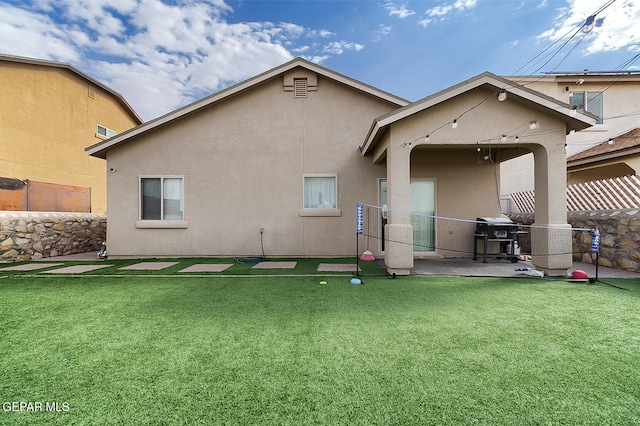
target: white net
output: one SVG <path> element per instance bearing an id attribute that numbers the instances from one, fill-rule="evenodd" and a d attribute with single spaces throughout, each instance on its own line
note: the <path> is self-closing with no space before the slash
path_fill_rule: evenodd
<path id="1" fill-rule="evenodd" d="M 433 253 L 445 257 L 464 257 L 479 256 L 485 253 L 526 254 L 534 256 L 565 256 L 570 253 L 575 259 L 579 259 L 583 254 L 593 252 L 593 229 L 573 228 L 567 225 L 551 226 L 521 225 L 502 217 L 479 220 L 471 220 L 438 216 L 388 209 L 384 207 L 361 204 L 361 215 L 358 234 L 377 240 L 381 251 L 390 243 L 411 244 L 415 252 Z M 388 224 L 406 225 L 410 226 L 384 227 Z"/>

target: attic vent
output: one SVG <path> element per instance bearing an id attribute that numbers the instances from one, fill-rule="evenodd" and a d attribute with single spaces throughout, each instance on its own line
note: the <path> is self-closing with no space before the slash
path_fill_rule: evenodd
<path id="1" fill-rule="evenodd" d="M 304 79 L 294 79 L 294 97 L 297 98 L 306 98 L 307 96 L 307 80 L 306 78 Z"/>

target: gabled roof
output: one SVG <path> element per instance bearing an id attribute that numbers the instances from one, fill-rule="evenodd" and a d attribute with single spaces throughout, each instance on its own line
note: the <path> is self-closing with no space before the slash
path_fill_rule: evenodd
<path id="1" fill-rule="evenodd" d="M 627 132 L 615 137 L 602 142 L 592 147 L 571 156 L 567 160 L 567 166 L 575 166 L 587 164 L 592 162 L 620 157 L 632 154 L 640 154 L 640 128 L 636 128 Z"/>
<path id="2" fill-rule="evenodd" d="M 362 154 L 365 155 L 375 144 L 377 138 L 385 128 L 398 121 L 467 92 L 480 87 L 485 87 L 495 92 L 496 97 L 501 91 L 506 91 L 509 99 L 516 99 L 546 109 L 550 114 L 562 117 L 567 124 L 567 133 L 573 129 L 577 131 L 592 126 L 596 121 L 597 117 L 592 114 L 575 111 L 570 105 L 514 82 L 497 76 L 488 71 L 477 76 L 391 112 L 375 119 L 372 124 L 363 145 Z"/>
<path id="3" fill-rule="evenodd" d="M 172 122 L 192 113 L 224 100 L 238 93 L 248 90 L 257 85 L 281 75 L 294 68 L 301 67 L 360 91 L 387 101 L 400 107 L 409 104 L 407 100 L 401 98 L 328 69 L 301 58 L 296 58 L 288 62 L 249 79 L 229 87 L 155 119 L 140 125 L 106 140 L 86 148 L 85 151 L 90 155 L 101 158 L 106 158 L 106 152 L 110 149 L 140 135 L 154 130 L 168 123 Z"/>
<path id="4" fill-rule="evenodd" d="M 0 61 L 7 62 L 11 62 L 31 65 L 42 66 L 65 69 L 75 74 L 81 78 L 104 90 L 113 96 L 116 100 L 120 102 L 125 109 L 135 118 L 138 123 L 144 122 L 134 110 L 120 94 L 99 81 L 80 71 L 67 63 L 40 59 L 29 58 L 4 54 L 0 54 Z"/>

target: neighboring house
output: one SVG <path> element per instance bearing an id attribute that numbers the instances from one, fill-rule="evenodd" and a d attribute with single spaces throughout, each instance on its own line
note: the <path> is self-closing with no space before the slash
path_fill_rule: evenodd
<path id="1" fill-rule="evenodd" d="M 640 208 L 640 136 L 640 129 L 635 129 L 612 138 L 607 139 L 592 147 L 571 156 L 567 160 L 567 210 L 573 211 L 623 209 L 633 209 Z M 532 190 L 510 193 L 510 200 L 513 206 L 520 212 L 533 212 L 535 207 L 535 194 Z"/>
<path id="2" fill-rule="evenodd" d="M 517 83 L 550 96 L 562 102 L 568 103 L 578 111 L 588 111 L 596 115 L 598 119 L 595 125 L 584 130 L 573 133 L 567 136 L 566 153 L 570 156 L 636 128 L 640 126 L 640 72 L 632 71 L 614 71 L 608 72 L 584 70 L 580 72 L 568 72 L 550 73 L 543 76 L 519 77 L 506 77 Z M 533 169 L 533 161 L 530 155 L 502 164 L 501 170 L 501 196 L 503 200 L 503 211 L 510 211 L 514 206 L 509 204 L 509 193 L 534 190 Z"/>
<path id="3" fill-rule="evenodd" d="M 640 128 L 636 128 L 625 133 L 609 138 L 594 146 L 571 156 L 567 160 L 567 183 L 572 184 L 610 178 L 636 175 L 640 174 Z"/>
<path id="4" fill-rule="evenodd" d="M 0 84 L 3 94 L 0 98 L 0 210 L 45 210 L 106 212 L 106 163 L 101 159 L 87 156 L 83 149 L 87 146 L 142 123 L 141 119 L 121 96 L 103 84 L 65 63 L 4 55 L 0 55 Z"/>
<path id="5" fill-rule="evenodd" d="M 110 171 L 108 178 L 108 255 L 115 257 L 194 256 L 243 256 L 260 254 L 262 246 L 268 257 L 305 256 L 352 256 L 356 249 L 356 202 L 387 206 L 391 209 L 409 211 L 418 197 L 438 215 L 467 219 L 500 214 L 497 177 L 499 162 L 525 153 L 534 152 L 536 177 L 542 196 L 536 208 L 537 224 L 566 229 L 565 199 L 565 139 L 571 129 L 585 129 L 597 120 L 590 114 L 572 113 L 571 106 L 488 73 L 412 103 L 304 60 L 295 59 L 283 65 L 85 149 L 89 155 L 107 160 Z M 392 242 L 395 234 L 412 234 L 412 225 L 390 218 L 386 226 L 387 244 L 369 248 L 378 256 L 384 256 L 389 273 L 408 274 L 415 256 L 452 256 L 442 249 L 415 253 L 411 244 Z M 564 274 L 571 265 L 570 255 L 534 257 L 534 263 L 546 272 Z M 540 240 L 554 245 L 560 234 L 550 233 Z M 479 161 L 479 150 L 489 153 L 489 161 Z M 461 238 L 472 245 L 472 234 Z M 434 230 L 434 240 L 445 230 Z"/>

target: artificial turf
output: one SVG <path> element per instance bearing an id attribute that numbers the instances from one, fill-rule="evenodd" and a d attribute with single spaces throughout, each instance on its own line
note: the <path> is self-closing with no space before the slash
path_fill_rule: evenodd
<path id="1" fill-rule="evenodd" d="M 565 280 L 420 277 L 367 277 L 364 285 L 351 285 L 347 276 L 327 276 L 323 285 L 318 277 L 223 277 L 77 276 L 17 275 L 0 277 L 0 404 L 0 424 L 134 424 L 138 425 L 229 424 L 640 424 L 640 309 L 640 282 L 632 280 L 609 280 L 631 292 L 602 284 L 575 284 Z M 10 402 L 42 402 L 43 410 L 13 410 Z"/>

